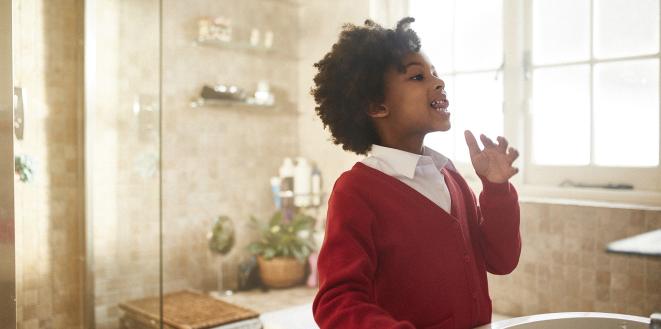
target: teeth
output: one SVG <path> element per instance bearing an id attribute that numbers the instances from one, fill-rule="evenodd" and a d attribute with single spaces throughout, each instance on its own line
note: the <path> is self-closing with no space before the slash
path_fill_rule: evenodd
<path id="1" fill-rule="evenodd" d="M 438 109 L 440 109 L 442 104 L 442 102 L 437 100 L 435 100 L 430 103 L 430 104 L 433 108 Z"/>
<path id="2" fill-rule="evenodd" d="M 442 106 L 446 104 L 446 102 L 442 100 L 435 100 L 431 102 L 430 105 L 433 109 L 440 113 L 449 113 L 446 107 Z"/>

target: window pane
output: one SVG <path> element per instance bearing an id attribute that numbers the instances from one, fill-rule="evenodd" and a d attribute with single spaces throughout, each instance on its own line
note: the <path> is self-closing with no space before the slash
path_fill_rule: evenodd
<path id="1" fill-rule="evenodd" d="M 598 165 L 625 166 L 658 166 L 659 144 L 659 59 L 599 64 L 595 66 L 594 93 L 595 115 L 595 160 Z"/>
<path id="2" fill-rule="evenodd" d="M 452 125 L 450 130 L 445 132 L 436 132 L 427 134 L 424 141 L 424 145 L 428 146 L 441 153 L 452 160 L 456 160 L 455 139 L 457 130 L 455 126 L 456 104 L 455 106 L 454 80 L 454 76 L 441 76 L 446 85 L 446 91 L 450 104 L 449 111 L 452 113 L 450 118 Z"/>
<path id="3" fill-rule="evenodd" d="M 590 59 L 590 28 L 589 24 L 590 14 L 590 7 L 589 0 L 533 0 L 533 50 L 532 59 L 534 64 L 545 64 L 585 60 Z"/>
<path id="4" fill-rule="evenodd" d="M 568 67 L 536 69 L 533 73 L 533 94 L 532 117 L 532 142 L 531 149 L 533 162 L 537 164 L 550 165 L 587 165 L 590 160 L 590 106 L 589 65 L 573 65 Z"/>
<path id="5" fill-rule="evenodd" d="M 452 111 L 452 115 L 454 116 L 453 129 L 456 136 L 455 141 L 455 149 L 457 153 L 455 157 L 457 161 L 470 162 L 469 154 L 463 134 L 464 129 L 470 129 L 477 138 L 482 133 L 494 140 L 498 136 L 503 134 L 503 115 L 502 111 L 503 95 L 502 79 L 495 80 L 496 72 L 492 72 L 473 74 L 458 74 L 455 78 L 454 103 L 455 105 Z"/>
<path id="6" fill-rule="evenodd" d="M 456 1 L 455 38 L 455 70 L 494 69 L 499 68 L 503 60 L 502 31 L 502 0 L 463 0 Z"/>
<path id="7" fill-rule="evenodd" d="M 429 57 L 436 69 L 439 73 L 452 71 L 453 65 L 453 57 L 452 46 L 453 42 L 454 8 L 454 0 L 413 0 L 410 4 L 410 15 L 416 19 L 413 27 L 421 39 L 422 49 Z"/>
<path id="8" fill-rule="evenodd" d="M 453 126 L 450 131 L 444 132 L 436 132 L 430 133 L 425 136 L 424 143 L 425 146 L 429 147 L 442 154 L 454 161 L 459 161 L 456 158 L 456 152 L 454 147 L 455 145 L 456 131 Z"/>
<path id="9" fill-rule="evenodd" d="M 659 0 L 594 0 L 594 17 L 595 21 L 594 38 L 594 52 L 596 57 L 600 58 L 648 54 L 656 53 L 659 49 Z"/>

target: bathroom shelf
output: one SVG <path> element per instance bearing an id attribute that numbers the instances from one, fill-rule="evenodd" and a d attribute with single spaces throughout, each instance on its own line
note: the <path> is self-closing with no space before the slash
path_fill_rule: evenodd
<path id="1" fill-rule="evenodd" d="M 216 100 L 210 99 L 198 98 L 193 100 L 192 100 L 190 105 L 192 108 L 205 107 L 235 107 L 258 108 L 275 108 L 275 105 L 268 105 L 251 103 L 246 101 L 238 100 L 226 100 L 220 99 Z"/>
<path id="2" fill-rule="evenodd" d="M 258 46 L 253 46 L 247 43 L 229 42 L 209 40 L 197 40 L 192 43 L 196 46 L 211 47 L 225 49 L 242 50 L 246 50 L 264 53 L 272 53 L 274 48 L 267 48 L 262 46 L 256 47 Z"/>
<path id="3" fill-rule="evenodd" d="M 291 60 L 298 60 L 296 54 L 290 54 L 277 51 L 272 47 L 268 48 L 263 46 L 254 46 L 246 42 L 228 42 L 208 40 L 193 40 L 193 45 L 197 47 L 212 48 L 224 50 L 240 51 L 257 55 L 262 55 L 278 57 Z"/>
<path id="4" fill-rule="evenodd" d="M 200 108 L 219 110 L 233 111 L 237 113 L 253 114 L 258 115 L 297 116 L 298 112 L 295 110 L 287 110 L 277 104 L 271 105 L 261 105 L 248 103 L 244 101 L 222 100 L 211 100 L 198 98 L 191 101 L 190 106 L 195 109 Z"/>

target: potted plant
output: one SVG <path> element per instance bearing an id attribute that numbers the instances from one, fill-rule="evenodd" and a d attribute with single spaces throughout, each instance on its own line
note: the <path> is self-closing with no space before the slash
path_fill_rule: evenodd
<path id="1" fill-rule="evenodd" d="M 249 251 L 257 256 L 259 271 L 262 281 L 267 286 L 273 288 L 286 288 L 297 284 L 301 282 L 305 274 L 306 261 L 311 252 L 316 249 L 313 237 L 315 218 L 298 211 L 286 217 L 282 211 L 276 211 L 268 223 L 261 224 L 252 216 L 251 220 L 260 230 L 260 239 L 248 245 Z"/>

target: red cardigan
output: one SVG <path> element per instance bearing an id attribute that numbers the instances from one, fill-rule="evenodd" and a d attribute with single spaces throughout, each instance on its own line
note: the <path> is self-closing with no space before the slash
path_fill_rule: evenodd
<path id="1" fill-rule="evenodd" d="M 474 195 L 459 173 L 451 169 L 442 169 L 452 200 L 451 215 L 410 187 L 397 179 L 359 162 L 337 179 L 329 203 L 325 238 L 318 257 L 319 289 L 313 304 L 314 319 L 322 329 L 385 328 L 409 329 L 416 328 L 440 329 L 453 328 L 470 328 L 490 322 L 492 309 L 488 291 L 486 272 L 497 274 L 508 274 L 517 266 L 521 248 L 518 198 L 514 187 L 510 183 L 494 184 L 482 178 L 484 188 L 481 194 L 479 209 Z"/>

